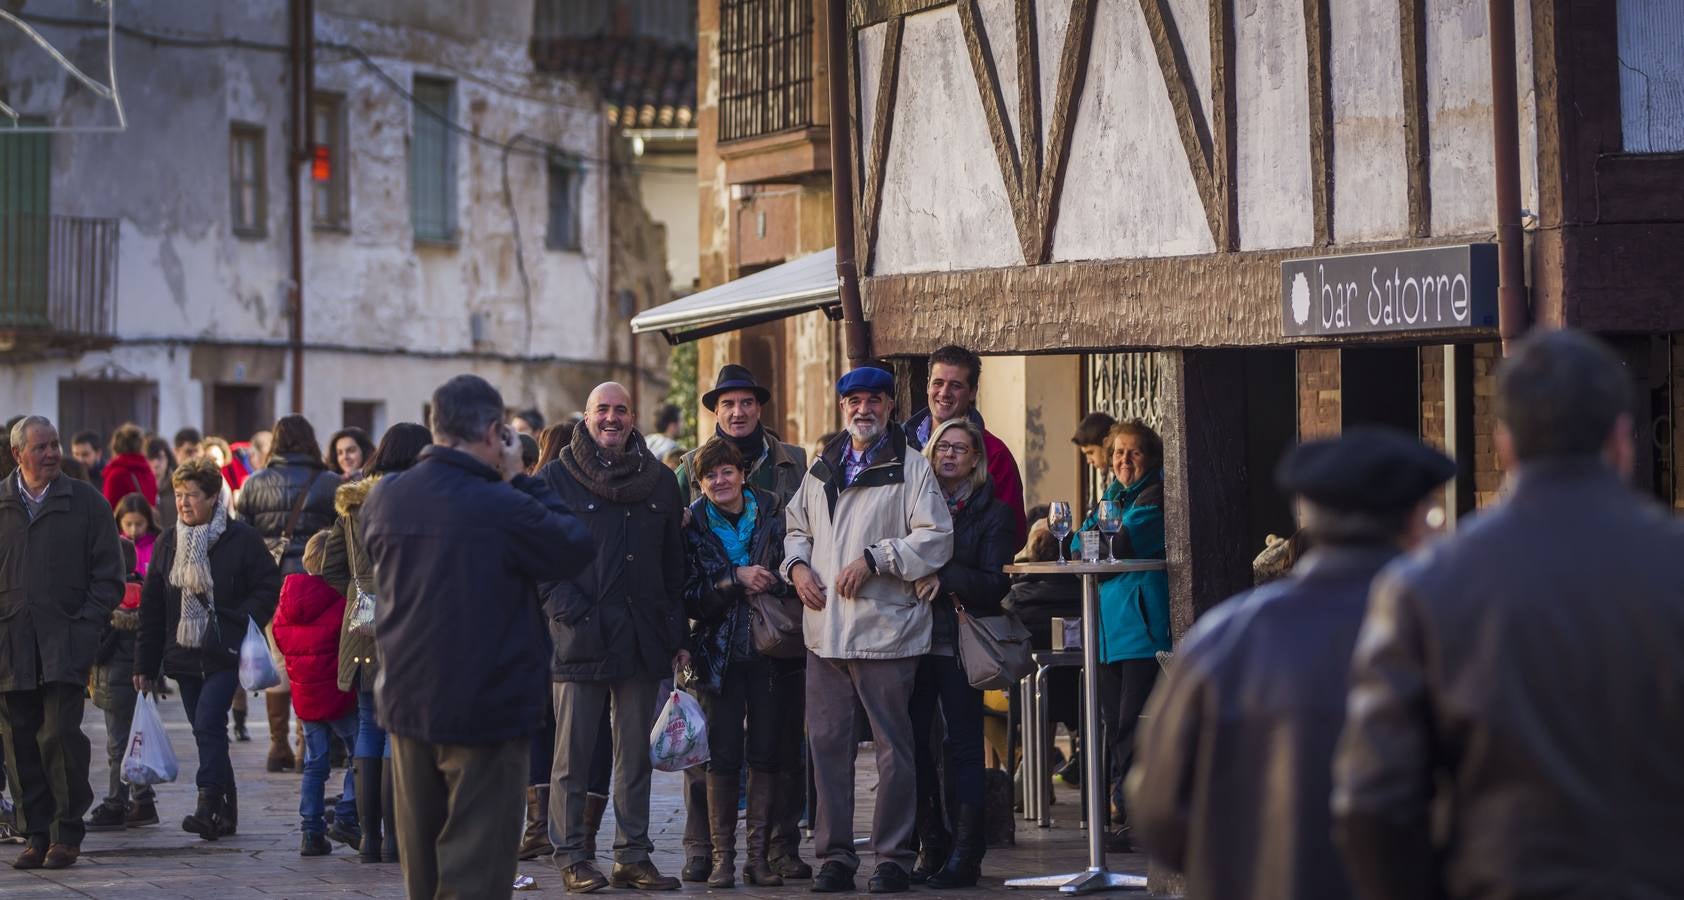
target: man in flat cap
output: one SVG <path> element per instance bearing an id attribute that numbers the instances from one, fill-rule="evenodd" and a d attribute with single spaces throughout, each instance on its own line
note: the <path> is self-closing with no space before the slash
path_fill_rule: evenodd
<path id="1" fill-rule="evenodd" d="M 932 611 L 915 592 L 914 581 L 938 571 L 952 557 L 952 519 L 928 461 L 909 447 L 904 432 L 888 418 L 894 378 L 881 368 L 859 367 L 845 374 L 836 384 L 846 430 L 829 443 L 807 473 L 787 509 L 784 574 L 806 607 L 803 624 L 807 649 L 806 722 L 817 797 L 814 819 L 814 851 L 824 862 L 811 887 L 814 892 L 852 892 L 859 858 L 854 849 L 855 701 L 867 716 L 873 738 L 879 780 L 870 841 L 879 862 L 869 885 L 874 894 L 909 890 L 916 791 L 913 730 L 908 703 L 920 657 L 930 650 Z"/>
<path id="2" fill-rule="evenodd" d="M 1633 383 L 1620 359 L 1588 334 L 1548 330 L 1520 341 L 1498 369 L 1496 448 L 1510 479 L 1503 501 L 1427 551 L 1385 571 L 1376 581 L 1353 662 L 1348 721 L 1336 755 L 1333 801 L 1335 835 L 1358 898 L 1684 898 L 1684 765 L 1684 527 L 1659 504 L 1626 485 L 1634 464 Z"/>
<path id="3" fill-rule="evenodd" d="M 1305 443 L 1286 454 L 1275 474 L 1280 487 L 1297 498 L 1299 518 L 1314 547 L 1285 578 L 1236 596 L 1211 611 L 1191 630 L 1141 718 L 1142 739 L 1127 784 L 1135 831 L 1153 857 L 1186 874 L 1188 900 L 1311 900 L 1349 897 L 1350 889 L 1332 844 L 1329 802 L 1333 753 L 1344 721 L 1350 658 L 1367 605 L 1370 582 L 1384 565 L 1419 543 L 1427 535 L 1426 512 L 1437 499 L 1435 489 L 1455 474 L 1454 462 L 1404 432 L 1381 428 L 1352 428 L 1338 438 Z"/>

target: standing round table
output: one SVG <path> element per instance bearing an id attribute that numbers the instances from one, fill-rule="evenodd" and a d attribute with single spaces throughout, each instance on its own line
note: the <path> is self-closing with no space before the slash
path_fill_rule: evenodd
<path id="1" fill-rule="evenodd" d="M 1147 571 L 1162 571 L 1167 566 L 1163 560 L 1127 560 L 1115 562 L 1037 562 L 1008 565 L 1003 570 L 1009 574 L 1060 574 L 1079 575 L 1082 580 L 1082 644 L 1084 685 L 1081 721 L 1084 766 L 1082 790 L 1087 792 L 1087 830 L 1089 865 L 1083 872 L 1013 879 L 1004 882 L 1008 888 L 1056 889 L 1061 893 L 1076 894 L 1115 889 L 1146 890 L 1147 878 L 1113 872 L 1105 867 L 1104 812 L 1107 803 L 1104 740 L 1099 709 L 1097 681 L 1101 664 L 1098 658 L 1099 632 L 1098 578 L 1102 575 Z"/>

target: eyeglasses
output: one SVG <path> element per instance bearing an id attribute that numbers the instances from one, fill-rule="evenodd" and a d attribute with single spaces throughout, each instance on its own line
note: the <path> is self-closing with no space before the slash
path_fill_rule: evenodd
<path id="1" fill-rule="evenodd" d="M 934 452 L 939 455 L 951 453 L 955 455 L 963 456 L 971 452 L 972 448 L 968 443 L 962 443 L 940 442 L 934 445 Z"/>

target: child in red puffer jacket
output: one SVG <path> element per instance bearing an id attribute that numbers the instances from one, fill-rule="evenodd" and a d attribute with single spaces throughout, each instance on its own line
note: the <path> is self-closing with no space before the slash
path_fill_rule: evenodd
<path id="1" fill-rule="evenodd" d="M 354 742 L 357 728 L 356 695 L 338 689 L 338 644 L 346 600 L 319 575 L 326 531 L 318 533 L 307 545 L 303 561 L 307 573 L 286 576 L 273 622 L 274 640 L 285 661 L 294 710 L 304 726 L 306 747 L 302 769 L 300 807 L 302 837 L 301 856 L 323 856 L 332 852 L 329 838 L 356 849 L 360 843 L 353 773 L 348 769 L 331 828 L 324 825 L 325 783 L 330 770 L 329 757 L 330 735 L 338 735 L 348 746 Z"/>

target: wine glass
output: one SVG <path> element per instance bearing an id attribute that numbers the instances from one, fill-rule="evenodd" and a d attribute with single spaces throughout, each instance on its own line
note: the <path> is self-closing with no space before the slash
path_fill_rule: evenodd
<path id="1" fill-rule="evenodd" d="M 1107 536 L 1107 563 L 1118 563 L 1114 555 L 1114 539 L 1122 524 L 1122 512 L 1121 505 L 1115 501 L 1105 500 L 1100 503 L 1097 516 L 1098 529 Z"/>
<path id="2" fill-rule="evenodd" d="M 1060 559 L 1060 564 L 1068 564 L 1065 549 L 1065 543 L 1073 528 L 1072 510 L 1068 502 L 1062 501 L 1054 501 L 1049 505 L 1048 524 L 1049 529 L 1059 541 Z"/>

